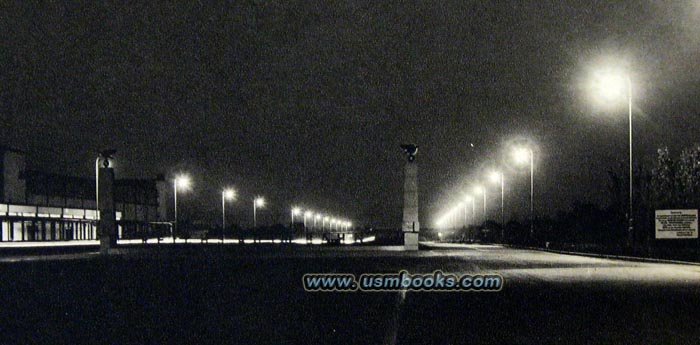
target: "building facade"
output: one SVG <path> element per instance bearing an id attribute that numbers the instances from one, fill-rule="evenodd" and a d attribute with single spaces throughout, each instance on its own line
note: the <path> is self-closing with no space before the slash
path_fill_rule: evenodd
<path id="1" fill-rule="evenodd" d="M 0 241 L 40 241 L 73 240 L 97 240 L 95 193 L 95 179 L 63 175 L 27 169 L 26 156 L 24 152 L 0 146 L 0 225 Z M 150 179 L 116 179 L 114 189 L 118 234 L 121 239 L 154 237 L 169 234 L 170 225 L 166 217 L 164 201 L 167 188 L 163 175 Z"/>

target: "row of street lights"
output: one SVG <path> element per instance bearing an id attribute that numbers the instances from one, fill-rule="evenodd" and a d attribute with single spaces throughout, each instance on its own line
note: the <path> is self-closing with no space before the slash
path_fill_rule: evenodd
<path id="1" fill-rule="evenodd" d="M 627 217 L 628 223 L 628 246 L 632 245 L 634 234 L 633 209 L 633 142 L 632 119 L 632 83 L 630 75 L 617 68 L 608 67 L 594 71 L 592 81 L 592 91 L 604 97 L 607 102 L 623 99 L 626 100 L 628 120 L 629 162 L 628 211 Z M 516 148 L 512 153 L 517 163 L 526 164 L 529 160 L 530 168 L 530 236 L 534 231 L 533 225 L 534 213 L 534 154 L 532 146 Z M 494 172 L 491 179 L 497 181 L 500 176 L 501 190 L 501 222 L 504 226 L 504 177 L 502 173 Z M 446 225 L 459 211 L 459 206 L 452 209 L 438 220 L 437 225 L 441 227 Z M 475 188 L 475 194 L 484 193 L 484 218 L 486 210 L 485 190 L 481 188 Z M 474 199 L 468 195 L 465 202 L 471 201 L 473 206 Z M 466 203 L 465 206 L 465 226 L 466 224 Z M 474 216 L 474 209 L 472 215 Z"/>
<path id="2" fill-rule="evenodd" d="M 326 225 L 328 225 L 328 230 L 333 231 L 341 230 L 342 231 L 346 231 L 352 227 L 352 222 L 335 217 L 308 209 L 304 210 L 298 207 L 291 207 L 291 222 L 293 227 L 295 223 L 295 217 L 299 216 L 303 216 L 303 223 L 305 230 L 307 227 L 307 219 L 313 220 L 313 225 L 312 229 L 318 229 L 318 222 L 321 221 L 321 230 L 326 231 Z"/>
<path id="3" fill-rule="evenodd" d="M 486 185 L 477 185 L 473 187 L 473 193 L 465 195 L 463 200 L 437 220 L 437 227 L 446 227 L 452 225 L 457 226 L 459 223 L 458 215 L 463 208 L 464 211 L 464 226 L 468 226 L 467 217 L 467 207 L 470 202 L 472 206 L 472 223 L 476 223 L 476 199 L 480 194 L 483 198 L 483 214 L 483 221 L 487 221 L 487 189 Z M 531 146 L 523 146 L 515 148 L 512 152 L 512 156 L 516 163 L 521 164 L 529 163 L 530 167 L 530 232 L 533 233 L 534 205 L 534 151 Z M 493 183 L 500 185 L 500 218 L 502 227 L 505 227 L 505 212 L 504 208 L 505 204 L 505 174 L 500 171 L 494 170 L 487 177 Z"/>
<path id="4" fill-rule="evenodd" d="M 186 175 L 179 175 L 173 180 L 174 196 L 174 216 L 175 220 L 174 224 L 173 242 L 175 241 L 175 233 L 177 233 L 178 227 L 178 191 L 187 190 L 191 187 L 191 179 Z M 221 191 L 222 209 L 222 243 L 225 239 L 226 215 L 226 201 L 236 201 L 237 194 L 235 190 L 231 188 L 226 188 Z M 253 200 L 253 228 L 257 228 L 257 209 L 265 206 L 265 200 L 263 197 L 257 196 Z"/>
<path id="5" fill-rule="evenodd" d="M 293 227 L 295 216 L 303 215 L 304 227 L 307 228 L 307 219 L 313 219 L 313 228 L 318 229 L 317 224 L 320 220 L 322 225 L 321 229 L 325 231 L 328 224 L 328 230 L 335 231 L 339 230 L 346 231 L 352 227 L 352 222 L 332 216 L 307 210 L 302 213 L 302 209 L 297 207 L 293 207 L 291 213 Z M 174 216 L 174 224 L 170 231 L 174 242 L 175 242 L 175 234 L 179 231 L 178 210 L 178 196 L 179 192 L 189 190 L 191 186 L 191 179 L 186 175 L 178 175 L 173 180 Z M 222 232 L 221 237 L 222 243 L 225 239 L 226 217 L 226 207 L 227 201 L 235 201 L 237 197 L 237 192 L 231 188 L 224 188 L 221 192 L 222 220 Z M 95 164 L 96 176 L 96 203 L 99 203 L 99 162 L 104 161 L 105 166 L 109 166 L 108 159 L 111 159 L 114 152 L 111 150 L 100 154 L 96 160 Z M 266 203 L 264 198 L 260 196 L 253 197 L 253 228 L 257 228 L 257 215 L 258 209 L 264 207 Z"/>

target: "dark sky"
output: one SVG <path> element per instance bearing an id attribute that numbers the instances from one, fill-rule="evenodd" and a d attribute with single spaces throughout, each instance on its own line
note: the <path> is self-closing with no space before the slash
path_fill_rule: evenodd
<path id="1" fill-rule="evenodd" d="M 412 141 L 419 145 L 421 221 L 427 225 L 489 166 L 501 161 L 503 145 L 513 138 L 526 137 L 536 142 L 536 187 L 538 212 L 551 214 L 577 200 L 606 204 L 607 169 L 626 169 L 627 126 L 624 102 L 614 109 L 594 105 L 584 86 L 592 67 L 603 60 L 619 61 L 629 72 L 634 84 L 635 157 L 648 157 L 662 144 L 677 150 L 700 140 L 700 3 L 696 1 L 455 1 L 451 2 L 305 1 L 240 1 L 213 5 L 204 1 L 126 6 L 119 2 L 100 2 L 40 4 L 28 1 L 3 1 L 0 5 L 0 106 L 2 143 L 30 152 L 31 167 L 90 177 L 96 151 L 110 147 L 118 149 L 117 176 L 144 177 L 188 171 L 194 182 L 192 191 L 182 196 L 185 212 L 208 220 L 217 217 L 221 185 L 234 185 L 242 195 L 236 206 L 240 221 L 249 221 L 252 195 L 261 194 L 269 200 L 266 222 L 285 220 L 291 204 L 308 205 L 370 226 L 399 226 L 401 217 L 403 156 L 398 144 Z M 507 176 L 508 212 L 524 216 L 528 198 L 527 173 L 514 171 Z"/>

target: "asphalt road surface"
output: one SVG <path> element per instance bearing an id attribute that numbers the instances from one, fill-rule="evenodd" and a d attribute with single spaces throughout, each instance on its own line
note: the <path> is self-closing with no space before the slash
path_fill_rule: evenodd
<path id="1" fill-rule="evenodd" d="M 700 338 L 700 266 L 615 260 L 488 246 L 437 246 L 417 252 L 403 252 L 394 247 L 307 247 L 295 245 L 207 245 L 134 247 L 108 257 L 86 253 L 0 258 L 0 343 L 189 343 L 232 343 L 427 344 L 697 344 Z M 301 284 L 304 273 L 392 273 L 401 270 L 425 274 L 436 270 L 456 274 L 497 273 L 504 277 L 503 290 L 495 292 L 306 292 Z"/>

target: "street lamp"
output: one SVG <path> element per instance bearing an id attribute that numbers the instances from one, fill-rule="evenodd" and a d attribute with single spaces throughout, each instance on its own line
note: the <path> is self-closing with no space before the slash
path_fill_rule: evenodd
<path id="1" fill-rule="evenodd" d="M 474 192 L 476 195 L 481 194 L 483 195 L 483 218 L 485 222 L 486 220 L 486 193 L 485 189 L 480 186 L 476 186 L 475 188 L 474 186 Z"/>
<path id="2" fill-rule="evenodd" d="M 177 197 L 179 189 L 186 190 L 190 187 L 191 182 L 189 177 L 185 175 L 180 175 L 174 179 L 173 183 L 174 189 L 174 208 L 175 226 L 173 234 L 172 233 L 173 239 L 173 243 L 175 243 L 175 234 L 177 234 L 179 229 L 178 216 L 177 205 L 178 207 Z"/>
<path id="3" fill-rule="evenodd" d="M 322 222 L 322 231 L 325 231 L 325 224 L 330 221 L 328 216 L 324 216 Z"/>
<path id="4" fill-rule="evenodd" d="M 465 202 L 470 202 L 472 205 L 472 217 L 471 215 L 472 224 L 475 220 L 475 203 L 474 198 L 470 195 L 466 195 L 465 198 Z M 465 203 L 465 207 L 466 209 L 466 205 Z"/>
<path id="5" fill-rule="evenodd" d="M 316 215 L 315 213 L 313 220 L 314 218 L 313 229 L 316 230 L 317 230 L 317 221 L 323 216 L 319 213 L 317 213 Z"/>
<path id="6" fill-rule="evenodd" d="M 257 227 L 257 208 L 259 207 L 263 207 L 265 206 L 265 202 L 264 198 L 260 197 L 256 197 L 253 201 L 254 217 L 254 225 L 253 229 L 256 229 Z"/>
<path id="7" fill-rule="evenodd" d="M 513 156 L 517 164 L 526 164 L 529 160 L 530 168 L 530 233 L 531 238 L 534 233 L 534 153 L 531 147 L 517 147 L 513 152 Z"/>
<path id="8" fill-rule="evenodd" d="M 235 190 L 229 188 L 222 191 L 222 244 L 224 243 L 225 237 L 226 217 L 225 208 L 226 200 L 234 200 L 236 195 L 236 194 Z"/>
<path id="9" fill-rule="evenodd" d="M 306 221 L 308 217 L 312 217 L 313 213 L 312 211 L 308 210 L 304 212 L 303 217 L 304 230 L 305 232 L 307 228 L 307 224 Z"/>
<path id="10" fill-rule="evenodd" d="M 301 209 L 297 207 L 293 207 L 291 211 L 291 219 L 292 227 L 294 227 L 295 216 L 299 215 L 301 213 Z"/>
<path id="11" fill-rule="evenodd" d="M 493 171 L 489 176 L 491 181 L 495 183 L 499 183 L 500 181 L 501 193 L 501 224 L 503 228 L 505 224 L 504 219 L 504 174 L 500 172 L 496 171 Z"/>
<path id="12" fill-rule="evenodd" d="M 628 246 L 632 246 L 634 229 L 633 218 L 633 150 L 632 113 L 632 84 L 631 79 L 628 74 L 611 69 L 599 71 L 594 76 L 593 81 L 596 88 L 603 97 L 610 101 L 618 99 L 626 96 L 628 105 L 628 117 L 629 157 L 629 202 L 628 225 Z"/>

